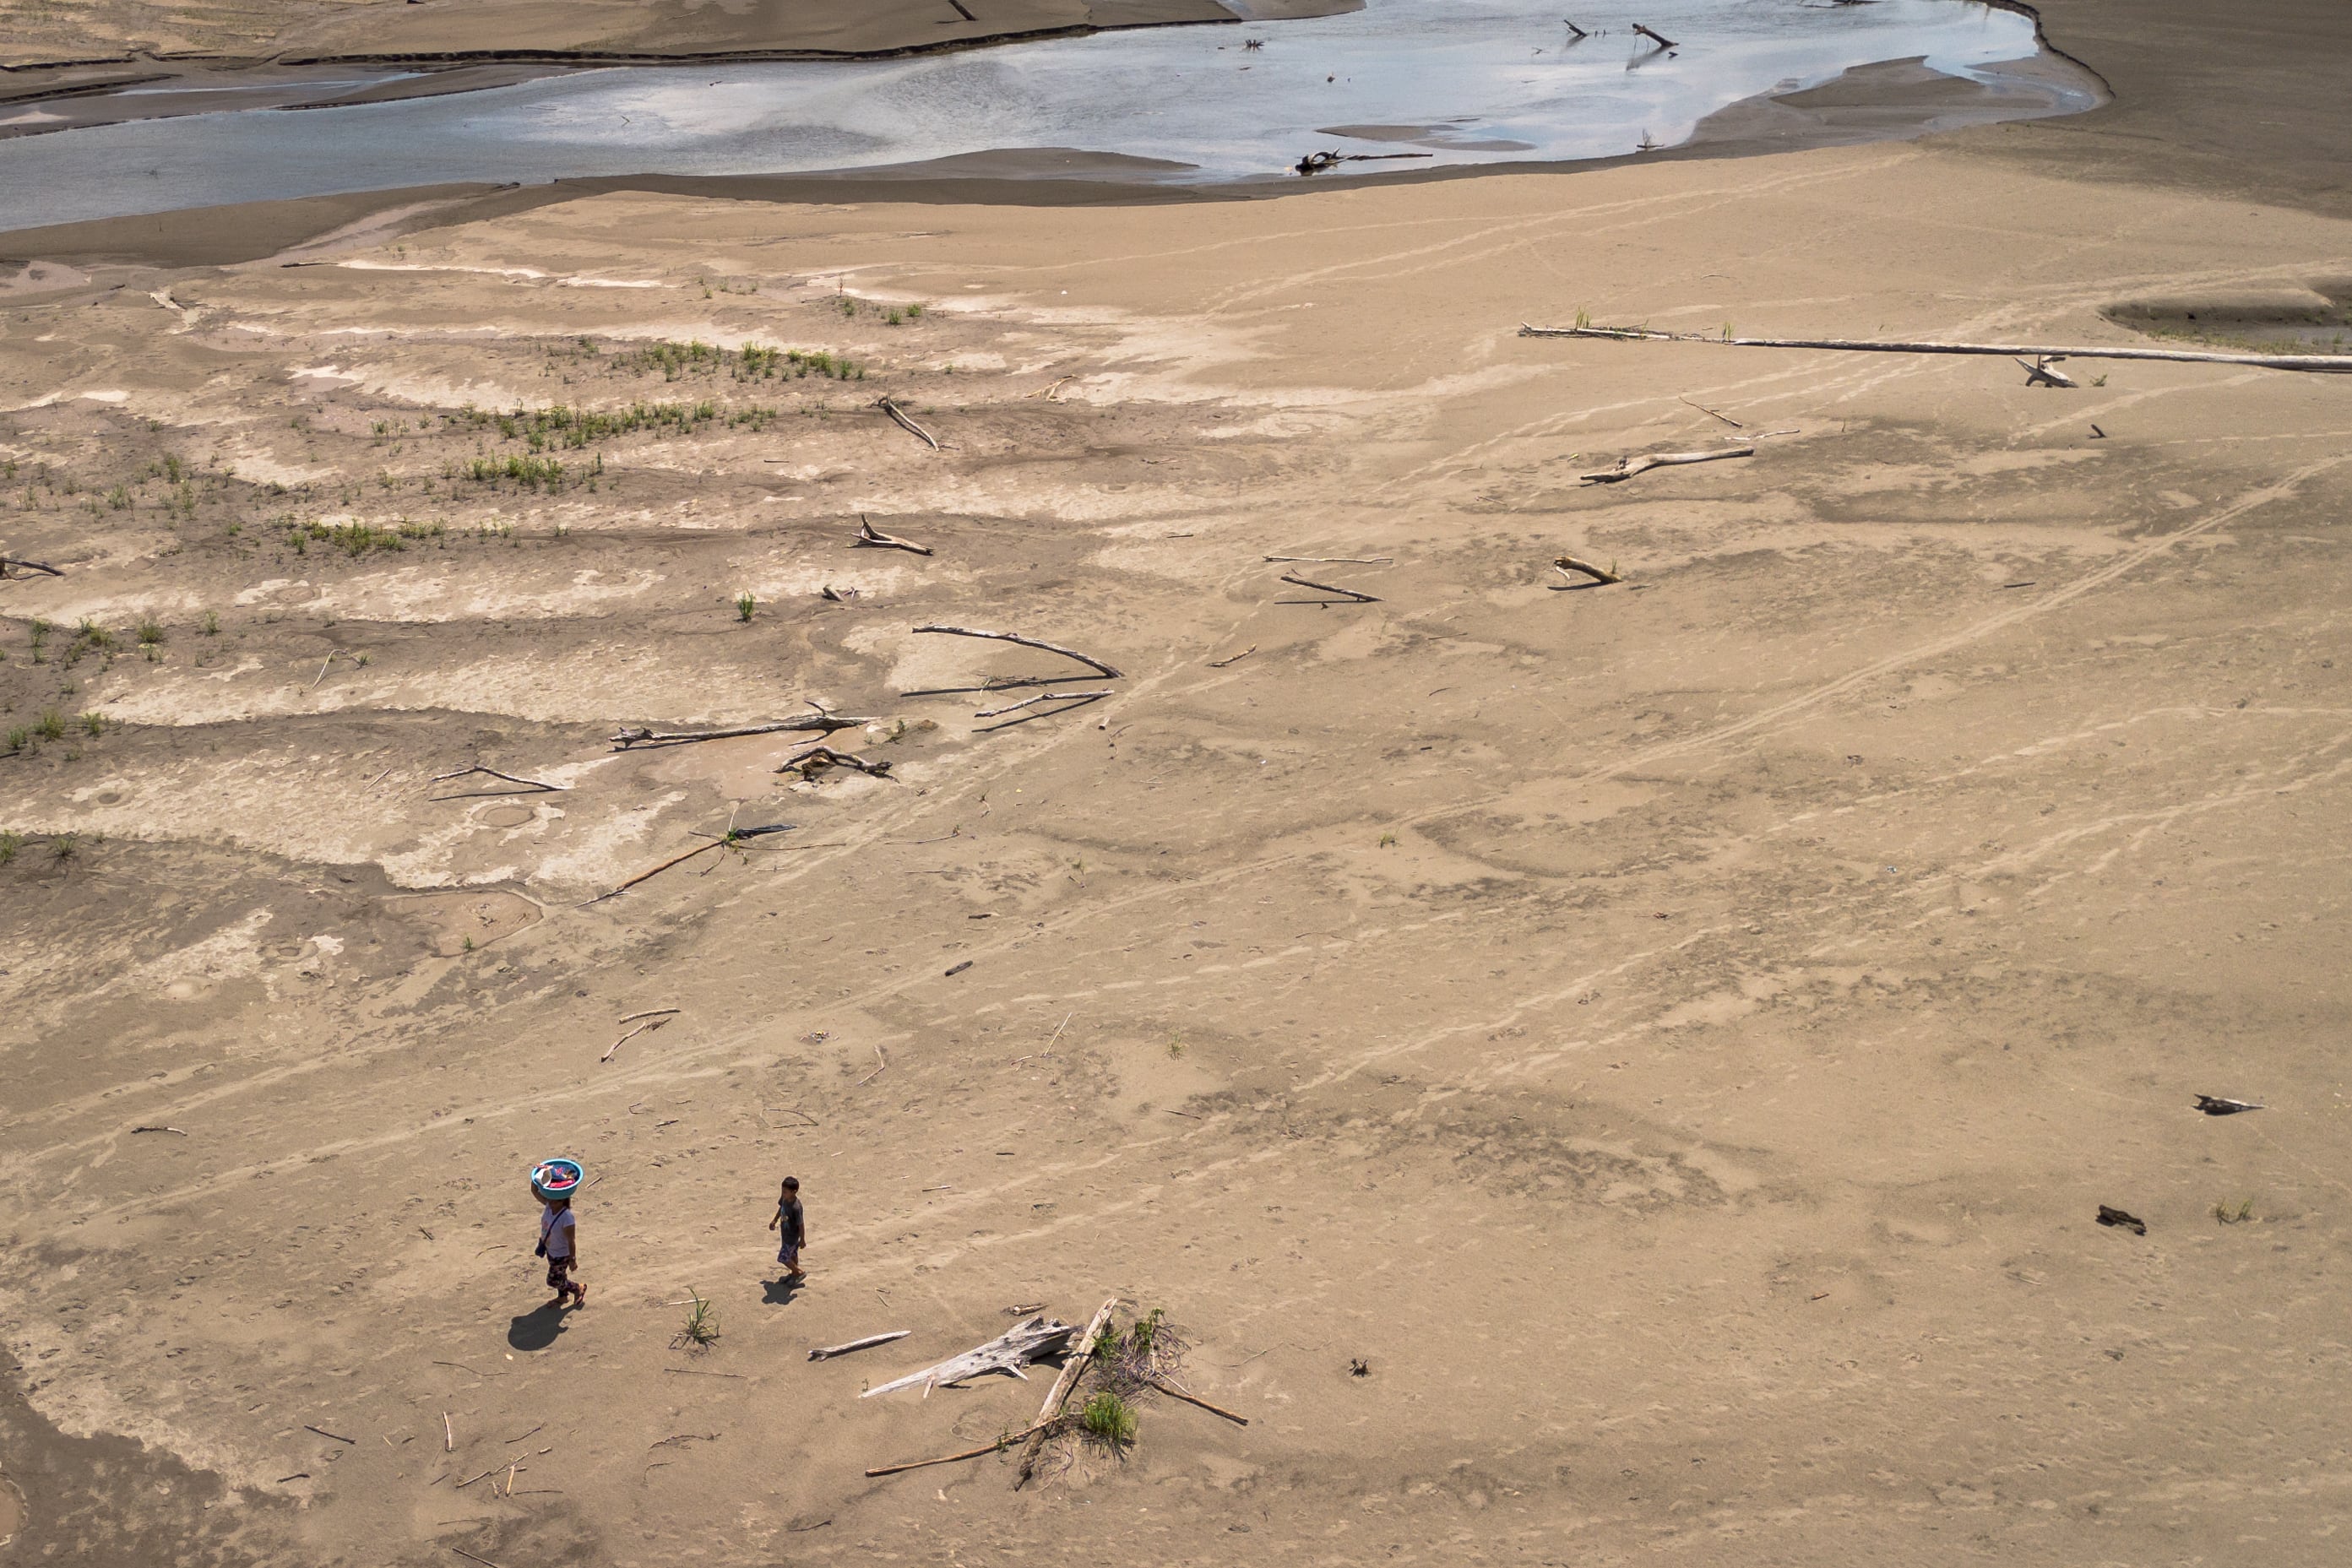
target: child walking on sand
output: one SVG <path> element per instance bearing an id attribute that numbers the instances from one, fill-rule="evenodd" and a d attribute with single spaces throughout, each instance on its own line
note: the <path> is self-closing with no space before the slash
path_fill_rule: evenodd
<path id="1" fill-rule="evenodd" d="M 543 1205 L 538 1254 L 547 1262 L 546 1283 L 557 1292 L 548 1307 L 560 1308 L 569 1300 L 584 1308 L 585 1288 L 570 1278 L 579 1266 L 576 1219 L 571 1208 L 571 1194 L 581 1186 L 582 1170 L 574 1161 L 556 1160 L 539 1166 L 532 1173 L 533 1193 Z"/>
<path id="2" fill-rule="evenodd" d="M 800 1263 L 800 1254 L 806 1239 L 804 1215 L 798 1195 L 799 1182 L 795 1176 L 782 1178 L 782 1189 L 776 1211 L 767 1228 L 778 1231 L 780 1242 L 778 1262 L 784 1267 L 786 1280 L 798 1280 L 805 1277 Z"/>

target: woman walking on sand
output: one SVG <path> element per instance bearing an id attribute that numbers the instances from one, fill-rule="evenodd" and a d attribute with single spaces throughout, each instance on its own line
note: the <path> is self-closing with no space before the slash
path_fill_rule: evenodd
<path id="1" fill-rule="evenodd" d="M 803 1209 L 798 1196 L 799 1183 L 796 1176 L 786 1176 L 782 1180 L 778 1207 L 767 1228 L 778 1231 L 780 1241 L 778 1262 L 784 1267 L 786 1281 L 795 1281 L 806 1277 L 800 1264 L 800 1253 L 806 1240 Z"/>
<path id="2" fill-rule="evenodd" d="M 543 1205 L 537 1254 L 547 1262 L 546 1283 L 557 1292 L 547 1307 L 560 1309 L 569 1298 L 584 1308 L 585 1288 L 570 1278 L 579 1266 L 576 1218 L 571 1208 L 571 1197 L 582 1185 L 583 1169 L 575 1161 L 558 1159 L 543 1163 L 531 1172 L 533 1194 Z"/>

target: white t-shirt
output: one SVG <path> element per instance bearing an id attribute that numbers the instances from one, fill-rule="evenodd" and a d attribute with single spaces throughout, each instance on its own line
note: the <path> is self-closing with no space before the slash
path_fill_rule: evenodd
<path id="1" fill-rule="evenodd" d="M 572 1257 L 573 1249 L 572 1234 L 575 1223 L 574 1216 L 568 1207 L 558 1209 L 550 1207 L 543 1210 L 541 1226 L 542 1239 L 549 1258 L 557 1259 Z"/>

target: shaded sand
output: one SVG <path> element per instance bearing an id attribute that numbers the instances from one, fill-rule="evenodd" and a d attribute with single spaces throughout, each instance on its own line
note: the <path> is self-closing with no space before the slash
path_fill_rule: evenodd
<path id="1" fill-rule="evenodd" d="M 2352 215 L 2266 157 L 2254 127 L 2136 181 L 2116 106 L 2068 120 L 1888 144 L 1219 201 L 1061 206 L 618 191 L 346 234 L 299 267 L 71 262 L 0 312 L 0 540 L 68 575 L 0 581 L 0 707 L 33 734 L 0 764 L 0 1169 L 13 1201 L 0 1270 L 0 1466 L 28 1503 L 12 1561 L 508 1564 L 1066 1562 L 2333 1563 L 2348 1485 L 2343 1035 L 2352 671 L 2341 651 L 2352 382 L 2139 363 L 2061 393 L 2001 363 L 1525 340 L 1522 319 L 2120 342 L 2190 309 L 2332 308 L 2352 267 Z M 869 1480 L 866 1467 L 982 1445 L 1034 1415 L 1044 1379 L 861 1401 L 859 1390 L 1000 1333 L 1015 1305 L 1080 1318 L 1114 1291 L 1189 1331 L 1188 1385 L 1249 1427 L 1153 1396 L 1125 1460 L 1063 1441 L 1026 1492 L 999 1458 Z M 791 784 L 781 737 L 614 755 L 614 727 L 753 721 L 818 702 L 880 721 L 836 738 L 893 773 Z M 1118 664 L 1110 700 L 989 734 L 975 714 L 1023 694 L 902 695 L 1070 668 L 1021 649 L 912 633 L 929 621 L 1028 632 Z M 524 1168 L 558 1150 L 583 1159 L 587 1311 L 544 1312 Z M 559 403 L 684 419 L 537 452 L 488 412 Z M 797 823 L 774 852 L 715 852 L 593 908 L 583 901 L 730 824 Z M 782 1285 L 761 1224 L 786 1170 L 806 1184 L 811 1277 Z M 1583 472 L 1738 434 L 1758 455 L 1588 487 Z M 644 350 L 687 340 L 822 352 L 862 380 Z M 1300 604 L 1267 555 L 1391 559 L 1303 568 L 1378 602 Z M 716 1302 L 721 1338 L 700 1356 L 672 1348 L 689 1289 Z M 1628 586 L 1556 591 L 1559 553 L 1618 563 Z M 813 1364 L 807 1348 L 903 1327 L 898 1345 Z M 936 454 L 869 407 L 886 391 L 948 444 Z M 848 548 L 859 514 L 934 556 Z M 431 779 L 478 760 L 558 789 Z M 685 1009 L 600 1062 L 631 1012 Z M 2210 1120 L 2199 1092 L 2271 1107 Z"/>

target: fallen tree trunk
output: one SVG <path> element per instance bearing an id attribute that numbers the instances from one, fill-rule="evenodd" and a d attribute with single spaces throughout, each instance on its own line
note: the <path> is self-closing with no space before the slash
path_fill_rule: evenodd
<path id="1" fill-rule="evenodd" d="M 19 569 L 44 573 L 53 577 L 61 577 L 64 573 L 54 566 L 27 559 L 0 556 L 0 579 L 13 575 Z"/>
<path id="2" fill-rule="evenodd" d="M 1723 459 L 1752 456 L 1756 449 L 1749 445 L 1702 452 L 1650 454 L 1636 457 L 1623 457 L 1611 469 L 1584 474 L 1580 477 L 1586 484 L 1604 484 L 1618 483 L 1654 468 L 1703 463 Z"/>
<path id="3" fill-rule="evenodd" d="M 871 1397 L 913 1386 L 950 1385 L 986 1373 L 1002 1372 L 1025 1380 L 1027 1375 L 1020 1368 L 1065 1349 L 1074 1331 L 1070 1324 L 1039 1315 L 1024 1321 L 997 1338 L 963 1354 L 886 1384 L 866 1390 L 860 1397 Z"/>
<path id="4" fill-rule="evenodd" d="M 1622 581 L 1622 577 L 1612 570 L 1604 569 L 1570 555 L 1563 555 L 1555 559 L 1554 567 L 1565 575 L 1571 571 L 1581 573 L 1601 585 L 1614 584 Z"/>
<path id="5" fill-rule="evenodd" d="M 896 549 L 927 557 L 934 554 L 930 548 L 912 541 L 889 535 L 874 528 L 865 515 L 861 513 L 858 535 L 852 541 L 853 548 L 886 548 Z"/>
<path id="6" fill-rule="evenodd" d="M 1520 336 L 1604 339 L 1616 340 L 1695 342 L 1727 346 L 1850 351 L 2168 361 L 2235 365 L 2324 373 L 2352 373 L 2352 355 L 2270 355 L 2123 347 L 2048 346 L 1832 339 L 1741 338 L 1615 327 L 1539 327 L 1522 324 Z"/>
<path id="7" fill-rule="evenodd" d="M 940 450 L 940 443 L 903 411 L 894 399 L 887 395 L 877 400 L 873 406 L 884 413 L 902 427 L 924 441 L 934 451 Z"/>

